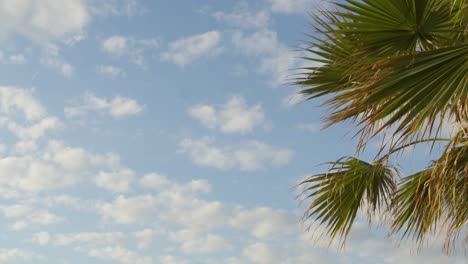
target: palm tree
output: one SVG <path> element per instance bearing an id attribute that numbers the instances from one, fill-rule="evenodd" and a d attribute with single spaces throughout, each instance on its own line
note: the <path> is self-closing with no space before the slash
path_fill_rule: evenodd
<path id="1" fill-rule="evenodd" d="M 305 200 L 309 202 L 303 218 L 320 223 L 331 240 L 339 240 L 343 246 L 360 208 L 366 210 L 370 224 L 377 213 L 389 221 L 389 234 L 416 241 L 421 245 L 430 237 L 440 233 L 445 239 L 444 252 L 449 253 L 456 247 L 460 238 L 464 241 L 464 249 L 468 248 L 468 41 L 468 0 L 346 0 L 334 4 L 334 11 L 324 11 L 313 17 L 318 35 L 312 36 L 304 60 L 320 63 L 321 67 L 306 67 L 294 83 L 302 87 L 301 93 L 306 99 L 325 98 L 323 105 L 329 108 L 330 113 L 324 120 L 326 127 L 345 121 L 351 121 L 356 127 L 358 140 L 356 157 L 345 157 L 331 163 L 328 172 L 311 176 L 299 184 L 303 189 Z M 430 162 L 427 168 L 414 174 L 402 177 L 392 164 L 406 147 L 422 144 L 442 144 L 444 149 L 438 158 Z M 369 163 L 358 158 L 369 141 L 385 137 L 374 160 Z M 455 132 L 448 137 L 442 139 L 442 132 L 448 124 Z"/>

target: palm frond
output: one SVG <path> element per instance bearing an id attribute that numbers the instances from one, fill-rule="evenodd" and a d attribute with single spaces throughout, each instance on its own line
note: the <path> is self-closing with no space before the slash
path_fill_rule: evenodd
<path id="1" fill-rule="evenodd" d="M 304 200 L 313 199 L 306 211 L 304 217 L 325 225 L 325 231 L 330 237 L 332 242 L 335 238 L 339 238 L 343 243 L 348 235 L 359 208 L 366 206 L 368 209 L 368 216 L 370 217 L 376 212 L 383 212 L 387 210 L 391 196 L 395 189 L 395 178 L 397 171 L 393 168 L 386 166 L 385 162 L 368 163 L 358 159 L 350 157 L 346 157 L 332 163 L 329 172 L 322 174 L 314 175 L 298 184 L 304 187 Z"/>
<path id="2" fill-rule="evenodd" d="M 398 190 L 394 198 L 392 207 L 394 216 L 392 226 L 392 232 L 396 234 L 400 234 L 402 238 L 409 238 L 417 241 L 422 245 L 428 235 L 436 235 L 440 232 L 444 234 L 445 238 L 445 249 L 448 254 L 454 247 L 454 243 L 468 223 L 468 147 L 465 142 L 454 147 L 449 147 L 446 152 L 427 169 L 406 177 L 399 183 Z M 468 241 L 468 232 L 465 239 Z"/>
<path id="3" fill-rule="evenodd" d="M 296 84 L 304 87 L 302 93 L 310 99 L 325 96 L 330 98 L 322 104 L 328 106 L 332 112 L 325 120 L 325 127 L 347 120 L 352 120 L 359 126 L 360 146 L 365 146 L 367 141 L 389 127 L 396 126 L 395 135 L 401 135 L 400 141 L 395 140 L 396 144 L 402 144 L 429 136 L 438 136 L 443 117 L 460 116 L 464 121 L 468 120 L 467 98 L 468 90 L 468 45 L 466 41 L 466 30 L 456 17 L 463 4 L 452 5 L 440 5 L 440 1 L 432 0 L 417 1 L 409 0 L 393 0 L 361 1 L 347 0 L 345 4 L 337 4 L 341 9 L 336 12 L 329 12 L 322 18 L 315 18 L 318 25 L 316 29 L 324 38 L 314 38 L 308 51 L 314 53 L 313 58 L 306 58 L 325 64 L 320 67 L 304 68 L 303 77 L 296 80 Z"/>

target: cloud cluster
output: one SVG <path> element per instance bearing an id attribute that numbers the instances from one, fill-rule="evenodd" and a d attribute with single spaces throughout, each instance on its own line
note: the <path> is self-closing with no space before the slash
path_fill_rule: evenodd
<path id="1" fill-rule="evenodd" d="M 84 116 L 91 112 L 97 112 L 106 113 L 115 118 L 120 118 L 139 114 L 144 110 L 144 106 L 139 103 L 135 100 L 130 98 L 117 96 L 111 99 L 101 98 L 94 95 L 90 93 L 88 93 L 83 96 L 82 101 L 72 106 L 65 107 L 64 110 L 65 115 L 69 118 L 73 118 L 80 117 Z"/>
<path id="2" fill-rule="evenodd" d="M 205 126 L 210 129 L 218 129 L 224 133 L 239 133 L 244 134 L 253 131 L 254 128 L 265 123 L 265 115 L 262 106 L 258 104 L 248 107 L 244 98 L 240 97 L 232 97 L 221 107 L 217 108 L 211 105 L 201 104 L 193 106 L 189 110 L 190 115 L 200 121 Z"/>
<path id="3" fill-rule="evenodd" d="M 45 109 L 33 95 L 33 91 L 9 86 L 0 86 L 0 124 L 6 128 L 17 137 L 24 140 L 32 139 L 33 140 L 43 137 L 46 132 L 56 130 L 62 126 L 60 121 L 56 117 L 48 115 Z"/>
<path id="4" fill-rule="evenodd" d="M 171 62 L 177 65 L 182 67 L 202 58 L 207 57 L 214 56 L 220 53 L 222 49 L 219 45 L 221 38 L 221 33 L 217 31 L 209 31 L 204 33 L 196 35 L 181 38 L 174 41 L 170 43 L 167 51 L 161 53 L 161 60 Z"/>
<path id="5" fill-rule="evenodd" d="M 303 15 L 307 14 L 307 11 L 311 12 L 313 10 L 323 8 L 327 3 L 327 1 L 317 0 L 268 0 L 270 7 L 273 12 L 285 14 L 303 14 Z"/>
<path id="6" fill-rule="evenodd" d="M 97 72 L 102 75 L 107 76 L 111 78 L 116 78 L 121 76 L 125 76 L 125 71 L 121 68 L 115 66 L 109 65 L 100 65 L 96 66 L 96 72 Z"/>
<path id="7" fill-rule="evenodd" d="M 114 35 L 105 39 L 101 41 L 101 49 L 106 53 L 114 57 L 119 58 L 124 58 L 137 65 L 142 67 L 146 67 L 147 62 L 146 58 L 151 51 L 159 47 L 159 40 L 155 39 L 140 39 L 118 35 Z M 106 68 L 102 68 L 101 70 L 106 70 Z M 107 72 L 109 72 L 109 68 L 107 68 Z M 115 71 L 115 67 L 113 70 Z"/>
<path id="8" fill-rule="evenodd" d="M 179 150 L 183 153 L 187 153 L 196 164 L 202 166 L 220 169 L 231 169 L 235 168 L 244 171 L 253 171 L 261 169 L 267 166 L 283 166 L 289 163 L 295 152 L 289 149 L 274 147 L 258 141 L 247 141 L 235 146 L 228 145 L 219 147 L 215 145 L 213 141 L 207 138 L 196 139 L 186 138 L 179 144 Z"/>
<path id="9" fill-rule="evenodd" d="M 91 18 L 84 0 L 43 0 L 39 1 L 29 0 L 0 0 L 0 38 L 5 38 L 12 34 L 20 35 L 31 39 L 31 40 L 45 43 L 50 40 L 62 39 L 73 34 L 80 34 L 88 23 Z"/>

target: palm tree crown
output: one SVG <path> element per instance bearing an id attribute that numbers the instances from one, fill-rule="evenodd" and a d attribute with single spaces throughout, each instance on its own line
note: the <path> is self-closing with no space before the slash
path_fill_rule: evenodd
<path id="1" fill-rule="evenodd" d="M 325 126 L 330 126 L 346 120 L 356 124 L 358 138 L 357 153 L 362 153 L 370 139 L 380 138 L 384 135 L 392 140 L 382 140 L 382 146 L 374 161 L 366 162 L 356 157 L 346 157 L 331 163 L 330 170 L 325 173 L 311 176 L 299 184 L 304 187 L 304 196 L 311 201 L 305 213 L 305 218 L 321 223 L 332 240 L 337 238 L 344 242 L 360 208 L 366 208 L 370 220 L 375 213 L 383 214 L 390 222 L 390 233 L 416 240 L 422 244 L 428 236 L 441 232 L 445 237 L 445 250 L 449 253 L 458 237 L 464 236 L 466 250 L 468 243 L 468 22 L 468 0 L 347 0 L 342 3 L 335 3 L 335 11 L 325 11 L 314 17 L 319 36 L 311 36 L 310 47 L 305 50 L 311 55 L 303 59 L 320 63 L 321 67 L 307 67 L 295 83 L 303 88 L 300 93 L 308 99 L 327 97 L 323 104 L 330 109 L 330 113 L 325 119 Z M 409 176 L 399 177 L 398 171 L 390 165 L 399 152 L 410 146 L 423 143 L 436 144 L 444 144 L 444 150 L 438 158 L 430 163 L 426 169 Z M 455 133 L 446 138 L 441 138 L 442 132 L 449 125 Z"/>

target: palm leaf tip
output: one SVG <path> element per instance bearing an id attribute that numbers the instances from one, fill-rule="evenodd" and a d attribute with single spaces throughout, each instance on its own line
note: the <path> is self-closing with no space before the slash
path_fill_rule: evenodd
<path id="1" fill-rule="evenodd" d="M 310 219 L 325 226 L 324 232 L 331 238 L 330 244 L 337 238 L 344 244 L 360 208 L 367 207 L 369 222 L 373 214 L 385 211 L 389 205 L 390 198 L 395 188 L 395 182 L 396 170 L 387 166 L 382 162 L 368 163 L 356 158 L 346 157 L 335 162 L 331 163 L 331 168 L 327 173 L 314 175 L 303 181 L 299 184 L 304 188 L 305 200 L 311 200 L 304 215 L 304 219 Z"/>

